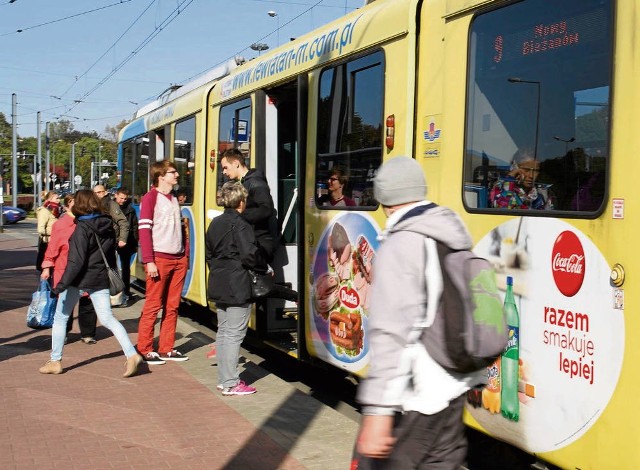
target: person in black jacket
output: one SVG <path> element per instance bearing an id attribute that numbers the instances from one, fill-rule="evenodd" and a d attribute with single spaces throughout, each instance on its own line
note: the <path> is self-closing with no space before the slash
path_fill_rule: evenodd
<path id="1" fill-rule="evenodd" d="M 119 188 L 115 194 L 115 202 L 119 205 L 122 212 L 125 216 L 129 225 L 128 238 L 125 246 L 120 246 L 116 249 L 120 259 L 122 278 L 125 285 L 122 302 L 119 306 L 126 307 L 129 299 L 131 297 L 130 284 L 131 258 L 136 253 L 138 245 L 138 218 L 129 198 L 129 191 L 125 188 Z"/>
<path id="2" fill-rule="evenodd" d="M 248 271 L 266 265 L 251 226 L 241 215 L 246 207 L 247 190 L 238 182 L 227 182 L 222 187 L 218 199 L 225 208 L 224 212 L 213 220 L 209 226 L 206 236 L 206 261 L 209 267 L 209 273 L 207 293 L 209 299 L 216 303 L 218 322 L 218 330 L 216 340 L 218 371 L 218 388 L 222 390 L 222 395 L 248 395 L 256 392 L 255 388 L 247 385 L 239 379 L 238 366 L 240 346 L 246 334 L 251 308 L 252 299 L 250 275 Z"/>
<path id="3" fill-rule="evenodd" d="M 249 169 L 245 164 L 243 155 L 240 150 L 233 148 L 224 151 L 220 159 L 220 163 L 224 175 L 229 179 L 239 181 L 246 189 L 248 193 L 245 209 L 242 213 L 242 217 L 252 225 L 259 246 L 268 264 L 272 261 L 279 241 L 276 212 L 268 183 L 263 173 L 255 169 Z"/>
<path id="4" fill-rule="evenodd" d="M 38 370 L 44 374 L 59 374 L 63 371 L 61 362 L 66 327 L 70 314 L 78 301 L 81 292 L 88 292 L 101 324 L 112 332 L 120 344 L 127 358 L 124 377 L 130 377 L 136 373 L 139 365 L 143 360 L 132 344 L 125 329 L 113 315 L 111 309 L 107 269 L 98 244 L 99 243 L 111 267 L 115 267 L 115 236 L 111 218 L 102 212 L 100 202 L 92 190 L 81 190 L 76 192 L 72 211 L 75 216 L 77 226 L 69 241 L 69 250 L 67 264 L 63 275 L 53 291 L 58 298 L 52 333 L 52 346 L 51 359 Z"/>

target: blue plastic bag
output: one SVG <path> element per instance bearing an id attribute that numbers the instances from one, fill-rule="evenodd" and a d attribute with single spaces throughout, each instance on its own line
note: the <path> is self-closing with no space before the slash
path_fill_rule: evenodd
<path id="1" fill-rule="evenodd" d="M 38 290 L 32 294 L 32 300 L 27 312 L 27 326 L 36 329 L 52 328 L 57 302 L 57 297 L 51 297 L 51 288 L 48 281 L 42 279 Z"/>

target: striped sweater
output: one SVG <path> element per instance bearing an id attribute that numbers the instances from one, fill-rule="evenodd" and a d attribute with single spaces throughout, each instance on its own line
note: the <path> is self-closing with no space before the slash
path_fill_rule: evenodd
<path id="1" fill-rule="evenodd" d="M 185 240 L 178 201 L 171 193 L 166 195 L 160 192 L 155 188 L 153 188 L 142 197 L 141 202 L 139 224 L 139 241 L 141 249 L 143 263 L 155 262 L 156 257 L 168 259 L 179 259 L 185 255 Z"/>

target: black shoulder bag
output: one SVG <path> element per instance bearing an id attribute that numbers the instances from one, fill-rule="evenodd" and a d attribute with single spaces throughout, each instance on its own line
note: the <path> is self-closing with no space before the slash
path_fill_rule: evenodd
<path id="1" fill-rule="evenodd" d="M 117 271 L 111 267 L 108 263 L 104 252 L 101 246 L 100 240 L 95 232 L 94 233 L 95 238 L 107 270 L 109 281 L 109 291 L 111 296 L 117 295 L 123 291 L 125 287 L 124 283 Z"/>

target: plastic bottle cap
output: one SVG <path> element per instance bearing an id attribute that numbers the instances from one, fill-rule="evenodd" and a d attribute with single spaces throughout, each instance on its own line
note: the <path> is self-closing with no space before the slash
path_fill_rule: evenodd
<path id="1" fill-rule="evenodd" d="M 513 280 L 512 276 L 507 276 L 507 285 L 509 286 L 513 286 Z"/>

